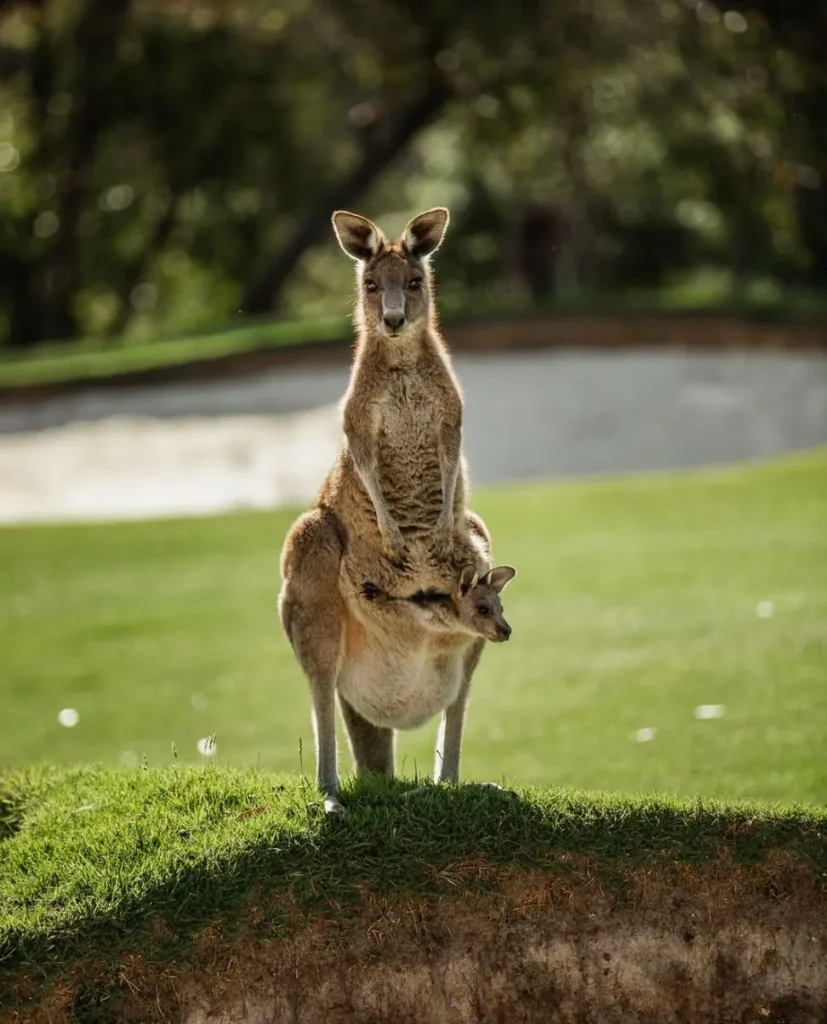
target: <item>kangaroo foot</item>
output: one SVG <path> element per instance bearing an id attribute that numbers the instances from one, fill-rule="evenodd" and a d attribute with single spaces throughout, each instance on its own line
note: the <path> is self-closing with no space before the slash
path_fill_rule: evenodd
<path id="1" fill-rule="evenodd" d="M 324 802 L 324 808 L 326 816 L 330 818 L 343 818 L 346 814 L 346 809 L 335 796 L 326 796 Z"/>

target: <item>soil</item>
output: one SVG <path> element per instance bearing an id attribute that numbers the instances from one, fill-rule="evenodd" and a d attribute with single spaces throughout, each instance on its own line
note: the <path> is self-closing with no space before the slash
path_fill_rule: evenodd
<path id="1" fill-rule="evenodd" d="M 463 875 L 485 891 L 427 900 L 382 900 L 365 893 L 355 918 L 320 914 L 286 939 L 248 936 L 225 941 L 218 926 L 197 936 L 191 955 L 173 966 L 134 955 L 106 969 L 80 965 L 72 978 L 57 979 L 40 1005 L 0 1010 L 1 1024 L 113 1021 L 189 1024 L 381 1024 L 469 1024 L 661 1022 L 679 1024 L 823 1024 L 827 1019 L 827 885 L 791 855 L 779 852 L 758 867 L 738 864 L 727 857 L 695 866 L 676 863 L 620 871 L 608 883 L 591 860 L 562 856 L 559 872 L 548 874 L 470 863 L 455 867 L 453 878 Z M 249 908 L 249 932 L 266 933 L 267 907 L 258 904 Z"/>

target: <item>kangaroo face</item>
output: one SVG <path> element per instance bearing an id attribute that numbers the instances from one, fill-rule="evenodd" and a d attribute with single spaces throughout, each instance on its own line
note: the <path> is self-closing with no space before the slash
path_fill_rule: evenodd
<path id="1" fill-rule="evenodd" d="M 434 208 L 412 219 L 396 242 L 390 242 L 373 222 L 356 214 L 340 211 L 333 214 L 333 226 L 342 249 L 357 264 L 361 316 L 365 327 L 370 333 L 388 337 L 398 337 L 427 323 L 431 312 L 431 291 L 427 260 L 441 243 L 450 216 L 445 208 Z"/>
<path id="2" fill-rule="evenodd" d="M 397 246 L 384 248 L 364 266 L 360 274 L 360 285 L 365 324 L 369 330 L 395 337 L 421 325 L 430 317 L 430 292 L 428 276 L 422 262 L 401 252 Z"/>
<path id="3" fill-rule="evenodd" d="M 459 620 L 467 630 L 496 643 L 507 641 L 510 637 L 512 630 L 505 618 L 500 595 L 507 584 L 517 573 L 511 566 L 502 566 L 490 569 L 482 578 L 478 578 L 475 570 L 469 565 L 462 570 L 457 587 L 453 596 Z"/>
<path id="4" fill-rule="evenodd" d="M 512 630 L 505 618 L 499 595 L 489 586 L 479 584 L 457 603 L 458 617 L 469 630 L 495 643 L 507 641 L 510 637 Z"/>

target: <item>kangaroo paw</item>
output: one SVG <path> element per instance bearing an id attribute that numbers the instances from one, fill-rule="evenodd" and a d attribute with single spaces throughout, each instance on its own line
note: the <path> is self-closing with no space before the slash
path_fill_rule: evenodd
<path id="1" fill-rule="evenodd" d="M 361 593 L 364 598 L 369 601 L 374 601 L 384 594 L 377 585 L 370 581 L 366 581 L 361 588 Z"/>

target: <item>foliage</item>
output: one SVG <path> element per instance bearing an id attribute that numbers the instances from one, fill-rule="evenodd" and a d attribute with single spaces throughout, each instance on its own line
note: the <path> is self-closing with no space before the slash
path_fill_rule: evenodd
<path id="1" fill-rule="evenodd" d="M 778 0 L 755 0 L 722 12 L 708 0 L 661 0 L 642 9 L 630 0 L 542 0 L 469 6 L 456 0 L 377 4 L 367 0 L 31 0 L 4 0 L 0 12 L 0 338 L 14 347 L 80 335 L 129 336 L 197 329 L 241 313 L 281 312 L 316 316 L 337 312 L 350 269 L 330 241 L 329 214 L 335 206 L 356 206 L 400 225 L 418 206 L 447 201 L 456 221 L 439 261 L 444 293 L 449 300 L 496 291 L 540 296 L 581 287 L 656 287 L 700 265 L 731 269 L 735 291 L 752 276 L 823 284 L 827 271 L 827 233 L 822 180 L 825 79 L 816 41 L 825 14 L 816 5 L 791 12 Z"/>

